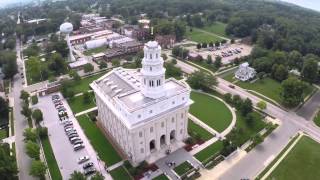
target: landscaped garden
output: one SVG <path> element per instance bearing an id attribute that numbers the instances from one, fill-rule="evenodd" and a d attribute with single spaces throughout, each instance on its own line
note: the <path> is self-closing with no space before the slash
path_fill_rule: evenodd
<path id="1" fill-rule="evenodd" d="M 107 139 L 104 134 L 90 118 L 86 115 L 82 115 L 82 116 L 77 117 L 77 119 L 80 125 L 84 131 L 91 144 L 95 150 L 98 154 L 99 157 L 105 162 L 107 166 L 110 166 L 122 160 L 118 153 Z"/>
<path id="2" fill-rule="evenodd" d="M 194 157 L 200 161 L 200 162 L 204 162 L 213 157 L 217 157 L 215 156 L 219 155 L 220 151 L 223 149 L 223 145 L 222 141 L 217 141 L 201 151 L 194 155 Z"/>
<path id="3" fill-rule="evenodd" d="M 92 93 L 88 93 L 88 96 L 84 95 L 76 96 L 68 99 L 68 103 L 74 114 L 87 110 L 96 106 L 95 101 L 94 94 Z"/>
<path id="4" fill-rule="evenodd" d="M 192 28 L 192 31 L 188 26 L 186 34 L 187 39 L 200 43 L 204 43 L 204 42 L 208 43 L 213 42 L 220 41 L 223 40 L 219 37 L 209 32 L 206 32 L 203 30 L 195 28 Z"/>
<path id="5" fill-rule="evenodd" d="M 160 175 L 153 179 L 154 180 L 169 180 L 169 178 L 163 174 Z"/>
<path id="6" fill-rule="evenodd" d="M 318 179 L 315 177 L 320 177 L 320 171 L 317 169 L 320 165 L 320 144 L 308 137 L 303 136 L 294 147 L 280 163 L 273 171 L 268 177 L 267 179 L 279 179 L 283 180 L 300 179 Z"/>
<path id="7" fill-rule="evenodd" d="M 195 102 L 191 105 L 190 109 L 190 113 L 202 121 L 215 130 L 219 132 L 221 132 L 227 128 L 230 124 L 232 120 L 232 115 L 230 111 L 225 104 L 217 99 L 202 93 L 196 92 L 192 91 L 194 92 L 191 92 L 191 99 Z"/>
<path id="8" fill-rule="evenodd" d="M 204 129 L 200 126 L 196 124 L 191 120 L 189 120 L 188 125 L 188 133 L 191 137 L 195 139 L 199 139 L 205 141 L 206 141 L 212 138 L 213 136 L 213 135 Z"/>
<path id="9" fill-rule="evenodd" d="M 50 142 L 48 137 L 41 139 L 42 144 L 43 148 L 47 163 L 49 171 L 50 171 L 50 175 L 53 180 L 62 180 L 61 171 L 60 173 L 59 167 L 55 158 Z"/>
<path id="10" fill-rule="evenodd" d="M 71 81 L 69 86 L 74 92 L 74 94 L 82 93 L 90 90 L 89 84 L 93 82 L 95 80 L 96 80 L 102 76 L 106 74 L 105 73 L 104 71 L 103 73 L 101 73 L 87 77 L 80 79 L 82 80 L 76 81 Z"/>
<path id="11" fill-rule="evenodd" d="M 123 166 L 121 166 L 117 168 L 111 171 L 110 170 L 110 174 L 114 180 L 122 180 L 126 179 L 130 180 L 131 179 L 129 174 L 127 172 Z"/>
<path id="12" fill-rule="evenodd" d="M 84 51 L 84 55 L 88 56 L 91 55 L 103 52 L 104 52 L 109 48 L 106 46 L 102 46 L 104 47 L 100 47 L 92 49 L 91 49 Z"/>
<path id="13" fill-rule="evenodd" d="M 179 176 L 181 176 L 188 172 L 189 170 L 193 169 L 193 166 L 188 162 L 186 161 L 176 167 L 175 166 L 174 170 Z"/>

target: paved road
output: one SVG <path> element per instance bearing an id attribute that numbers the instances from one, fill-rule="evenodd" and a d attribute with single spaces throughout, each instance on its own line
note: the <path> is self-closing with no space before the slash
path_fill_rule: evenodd
<path id="1" fill-rule="evenodd" d="M 297 112 L 298 115 L 301 116 L 307 120 L 312 120 L 314 116 L 319 108 L 320 96 L 320 91 L 318 91 L 304 104 L 305 105 L 301 107 Z"/>
<path id="2" fill-rule="evenodd" d="M 19 169 L 19 173 L 18 175 L 20 180 L 33 180 L 34 178 L 29 175 L 29 168 L 31 163 L 31 159 L 26 155 L 25 150 L 24 143 L 23 138 L 24 140 L 23 133 L 24 129 L 28 127 L 28 125 L 27 121 L 21 113 L 21 109 L 20 92 L 23 88 L 22 86 L 22 82 L 23 80 L 21 79 L 19 74 L 17 74 L 13 79 L 13 88 L 11 94 L 9 95 L 14 101 L 14 106 L 13 108 L 14 112 L 15 124 L 14 122 L 15 134 L 16 150 L 17 154 L 16 154 L 18 169 Z M 16 49 L 17 53 L 17 61 L 19 69 L 22 67 L 22 62 L 20 56 L 20 47 L 18 37 L 17 39 Z"/>

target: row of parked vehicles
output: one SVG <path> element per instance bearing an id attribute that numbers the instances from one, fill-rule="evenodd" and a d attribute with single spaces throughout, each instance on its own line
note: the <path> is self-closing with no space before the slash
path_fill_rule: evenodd
<path id="1" fill-rule="evenodd" d="M 64 128 L 66 134 L 71 144 L 73 145 L 74 151 L 76 151 L 80 150 L 84 148 L 83 141 L 79 136 L 76 130 L 73 125 L 73 123 L 69 118 L 68 114 L 61 100 L 59 95 L 52 95 L 52 100 L 58 112 L 59 119 Z M 87 162 L 90 158 L 89 156 L 83 156 L 78 159 L 78 164 L 82 164 L 82 163 L 86 162 L 83 166 L 84 172 L 82 172 L 86 175 L 90 175 L 96 172 L 96 168 L 95 168 L 93 163 L 91 162 Z"/>
<path id="2" fill-rule="evenodd" d="M 221 54 L 222 57 L 227 57 L 232 56 L 236 54 L 240 54 L 242 51 L 240 49 L 236 48 L 236 49 L 226 51 L 222 51 Z"/>

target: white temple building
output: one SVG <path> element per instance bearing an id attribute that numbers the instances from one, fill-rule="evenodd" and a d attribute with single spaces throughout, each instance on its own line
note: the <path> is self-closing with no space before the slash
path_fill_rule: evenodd
<path id="1" fill-rule="evenodd" d="M 144 45 L 144 56 L 141 69 L 132 69 L 116 68 L 102 77 L 90 84 L 95 94 L 98 111 L 98 120 L 108 135 L 128 158 L 135 165 L 145 160 L 149 162 L 164 156 L 167 150 L 173 150 L 184 145 L 183 141 L 188 137 L 187 126 L 188 128 L 188 116 L 189 106 L 193 103 L 190 99 L 190 88 L 185 82 L 170 78 L 165 80 L 165 69 L 163 65 L 164 62 L 161 56 L 161 48 L 156 41 L 150 41 Z"/>
<path id="2" fill-rule="evenodd" d="M 247 81 L 255 77 L 256 73 L 255 69 L 250 67 L 249 68 L 249 63 L 247 62 L 240 64 L 239 68 L 235 73 L 235 77 L 241 81 Z"/>

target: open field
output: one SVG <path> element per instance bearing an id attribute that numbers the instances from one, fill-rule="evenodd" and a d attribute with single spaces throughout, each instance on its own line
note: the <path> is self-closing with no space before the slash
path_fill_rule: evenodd
<path id="1" fill-rule="evenodd" d="M 168 178 L 163 174 L 161 174 L 161 175 L 153 179 L 154 180 L 169 180 L 169 178 Z"/>
<path id="2" fill-rule="evenodd" d="M 308 137 L 303 136 L 289 153 L 280 163 L 270 175 L 267 179 L 279 179 L 283 180 L 300 179 L 318 179 L 314 177 L 320 177 L 320 171 L 317 169 L 320 165 L 320 144 Z"/>
<path id="3" fill-rule="evenodd" d="M 201 30 L 196 28 L 192 28 L 192 31 L 190 31 L 190 28 L 187 28 L 187 32 L 186 33 L 187 39 L 200 43 L 204 43 L 204 42 L 208 43 L 213 42 L 213 43 L 217 41 L 221 41 L 222 39 L 219 37 L 213 34 L 209 33 L 205 33 Z"/>
<path id="4" fill-rule="evenodd" d="M 232 115 L 230 111 L 223 102 L 220 101 L 215 98 L 209 96 L 198 92 L 191 92 L 191 99 L 195 102 L 191 105 L 190 109 L 190 113 L 192 114 L 198 118 L 212 128 L 219 132 L 221 132 L 229 126 L 232 120 Z"/>
<path id="5" fill-rule="evenodd" d="M 90 100 L 87 104 L 87 102 L 85 102 L 84 97 L 83 95 L 74 97 L 70 99 L 68 99 L 68 103 L 74 114 L 81 112 L 94 107 L 96 106 L 95 101 L 95 99 L 93 93 L 90 93 Z"/>
<path id="6" fill-rule="evenodd" d="M 208 25 L 202 28 L 204 30 L 208 32 L 209 32 L 222 36 L 227 37 L 225 30 L 227 25 L 227 24 L 220 22 L 215 22 L 210 25 Z"/>
<path id="7" fill-rule="evenodd" d="M 44 152 L 48 166 L 48 168 L 50 172 L 51 178 L 54 180 L 62 180 L 62 176 L 60 171 L 51 146 L 48 136 L 47 138 L 41 139 L 42 144 Z"/>
<path id="8" fill-rule="evenodd" d="M 77 119 L 85 134 L 88 138 L 91 144 L 95 150 L 98 154 L 98 155 L 106 164 L 108 166 L 112 165 L 122 160 L 120 156 L 119 156 L 117 152 L 109 142 L 101 130 L 97 127 L 95 123 L 91 121 L 87 115 L 84 115 L 77 117 Z"/>
<path id="9" fill-rule="evenodd" d="M 214 143 L 198 153 L 194 155 L 196 159 L 197 159 L 201 162 L 203 162 L 210 158 L 211 157 L 219 154 L 219 153 L 222 149 L 223 148 L 223 144 L 222 141 L 218 141 Z"/>
<path id="10" fill-rule="evenodd" d="M 189 120 L 188 125 L 188 133 L 191 137 L 195 138 L 200 137 L 200 139 L 206 141 L 212 138 L 213 136 L 213 135 L 204 129 L 200 126 L 194 123 L 193 121 Z"/>
<path id="11" fill-rule="evenodd" d="M 90 90 L 89 84 L 91 83 L 95 80 L 99 78 L 105 74 L 107 72 L 102 72 L 104 73 L 101 73 L 87 77 L 83 78 L 79 81 L 71 81 L 71 83 L 70 87 L 74 92 L 76 94 L 85 92 Z"/>

